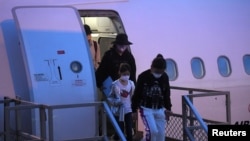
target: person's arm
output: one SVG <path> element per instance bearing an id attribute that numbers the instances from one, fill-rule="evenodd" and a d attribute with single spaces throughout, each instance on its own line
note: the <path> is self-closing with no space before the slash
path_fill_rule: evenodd
<path id="1" fill-rule="evenodd" d="M 101 88 L 103 84 L 103 83 L 108 76 L 109 75 L 107 69 L 108 71 L 109 65 L 109 60 L 108 55 L 106 52 L 105 55 L 104 55 L 100 64 L 96 71 L 96 83 L 98 88 Z"/>
<path id="2" fill-rule="evenodd" d="M 131 100 L 132 105 L 131 105 L 133 113 L 136 113 L 138 108 L 139 108 L 142 97 L 143 85 L 143 81 L 141 75 L 139 75 L 138 78 L 136 85 L 135 83 L 135 88 L 134 93 Z"/>
<path id="3" fill-rule="evenodd" d="M 131 99 L 134 94 L 135 89 L 135 85 L 133 81 L 131 80 L 129 80 L 131 84 L 131 91 L 132 89 L 131 94 Z"/>
<path id="4" fill-rule="evenodd" d="M 100 47 L 98 43 L 97 44 L 96 57 L 95 55 L 96 58 L 95 59 L 96 65 L 95 63 L 96 66 L 94 67 L 98 68 L 100 64 L 101 60 L 101 58 Z"/>
<path id="5" fill-rule="evenodd" d="M 164 92 L 164 108 L 165 106 L 166 110 L 171 111 L 172 104 L 171 103 L 171 99 L 170 95 L 171 97 L 170 86 L 168 77 L 167 75 L 165 80 L 164 78 L 165 91 Z"/>
<path id="6" fill-rule="evenodd" d="M 171 94 L 170 89 L 169 80 L 167 75 L 166 74 L 166 79 L 163 80 L 165 81 L 163 81 L 165 89 L 164 94 L 164 101 L 165 113 L 165 117 L 168 122 L 170 118 L 171 114 L 172 116 L 171 106 L 172 108 L 171 100 L 170 95 L 171 97 L 170 92 Z"/>
<path id="7" fill-rule="evenodd" d="M 131 58 L 130 62 L 131 68 L 131 73 L 130 78 L 134 83 L 135 85 L 136 83 L 136 63 L 133 55 L 131 53 Z"/>

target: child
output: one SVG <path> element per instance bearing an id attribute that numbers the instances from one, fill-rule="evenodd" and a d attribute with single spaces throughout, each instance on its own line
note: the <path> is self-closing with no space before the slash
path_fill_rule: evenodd
<path id="1" fill-rule="evenodd" d="M 132 141 L 132 117 L 131 98 L 132 97 L 135 87 L 135 85 L 133 81 L 129 79 L 130 77 L 130 73 L 131 69 L 129 64 L 125 63 L 121 63 L 119 69 L 119 74 L 120 78 L 114 81 L 112 84 L 111 92 L 108 98 L 108 102 L 109 102 L 111 110 L 113 113 L 122 131 L 124 132 L 124 123 L 125 125 L 126 133 L 127 137 L 127 141 Z M 116 133 L 114 137 L 115 140 L 119 139 L 118 135 Z"/>

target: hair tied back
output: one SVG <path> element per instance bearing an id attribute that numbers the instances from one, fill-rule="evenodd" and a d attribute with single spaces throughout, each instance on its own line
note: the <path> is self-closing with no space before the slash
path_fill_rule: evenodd
<path id="1" fill-rule="evenodd" d="M 163 58 L 163 55 L 162 54 L 158 54 L 156 58 Z"/>

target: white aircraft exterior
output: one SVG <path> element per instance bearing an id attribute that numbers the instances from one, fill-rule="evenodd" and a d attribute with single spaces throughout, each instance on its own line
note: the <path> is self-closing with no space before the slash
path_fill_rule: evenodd
<path id="1" fill-rule="evenodd" d="M 118 12 L 129 39 L 133 44 L 130 48 L 136 59 L 137 71 L 137 75 L 143 71 L 150 68 L 151 61 L 159 52 L 168 60 L 172 60 L 176 65 L 176 73 L 170 81 L 170 86 L 186 87 L 216 90 L 229 91 L 231 99 L 231 120 L 232 124 L 250 124 L 250 58 L 250 1 L 246 0 L 231 0 L 189 1 L 177 1 L 171 0 L 167 1 L 159 0 L 73 0 L 45 0 L 41 1 L 27 0 L 0 0 L 0 67 L 0 97 L 4 96 L 15 97 L 16 93 L 12 75 L 11 72 L 16 70 L 11 70 L 11 65 L 7 54 L 6 43 L 6 38 L 3 33 L 3 26 L 6 21 L 13 20 L 12 9 L 17 6 L 72 6 L 79 10 L 113 10 Z M 225 120 L 225 102 L 223 98 L 218 97 L 205 100 L 196 106 L 204 117 L 219 120 Z M 203 63 L 201 77 L 197 78 L 196 74 L 192 70 L 192 59 L 196 59 Z M 173 113 L 181 113 L 181 109 L 180 96 L 172 94 Z M 13 45 L 18 45 L 17 35 L 13 34 L 12 29 L 9 29 L 11 34 L 7 37 L 13 37 Z M 230 70 L 222 70 L 219 72 L 218 62 L 223 64 Z M 101 38 L 101 34 L 92 34 L 95 39 Z M 83 20 L 83 21 L 91 23 L 91 20 Z M 205 110 L 210 110 L 208 114 Z M 117 34 L 113 34 L 113 38 Z M 1 117 L 0 121 L 3 121 Z"/>

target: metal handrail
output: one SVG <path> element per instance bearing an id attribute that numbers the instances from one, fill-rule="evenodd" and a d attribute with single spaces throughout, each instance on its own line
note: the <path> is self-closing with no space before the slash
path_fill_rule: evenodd
<path id="1" fill-rule="evenodd" d="M 183 97 L 183 99 L 188 106 L 189 106 L 192 111 L 192 112 L 202 127 L 205 131 L 207 134 L 208 132 L 208 128 L 206 124 L 202 119 L 201 115 L 199 113 L 193 105 L 189 99 L 185 94 Z"/>
<path id="2" fill-rule="evenodd" d="M 182 110 L 190 113 L 185 115 L 183 113 L 182 115 L 178 115 L 173 113 L 173 116 L 178 116 L 178 117 L 186 120 L 182 120 L 182 122 L 183 126 L 179 128 L 184 132 L 179 132 L 184 135 L 183 136 L 177 139 L 186 139 L 187 135 L 189 134 L 194 137 L 190 137 L 189 140 L 193 139 L 197 139 L 198 138 L 193 136 L 198 134 L 196 134 L 197 132 L 193 129 L 198 129 L 198 130 L 202 128 L 201 126 L 192 126 L 197 123 L 196 122 L 194 122 L 198 120 L 194 116 L 191 110 Z M 194 97 L 205 96 L 209 96 L 217 94 L 226 93 L 222 91 L 209 90 L 192 88 L 182 87 L 171 86 L 171 90 L 175 90 L 186 91 L 188 92 L 187 98 L 188 96 L 191 104 L 193 103 L 193 99 Z M 102 106 L 101 111 L 102 109 L 102 123 L 104 123 L 102 126 L 102 136 L 97 137 L 99 138 L 102 137 L 104 141 L 105 140 L 109 140 L 106 131 L 103 129 L 106 129 L 106 118 L 109 118 L 111 122 L 116 120 L 113 119 L 115 118 L 109 117 L 108 110 L 109 108 L 107 104 L 99 104 L 95 103 L 98 104 L 95 106 Z M 3 105 L 12 106 L 8 103 L 15 102 L 18 106 L 15 107 L 21 106 L 25 107 L 24 105 L 20 105 L 20 104 L 31 105 L 38 105 L 37 103 L 21 100 L 17 98 L 15 99 L 8 98 L 4 100 L 0 100 L 0 104 L 5 104 Z M 227 100 L 226 98 L 227 106 L 227 123 L 223 123 L 218 121 L 214 121 L 206 119 L 203 119 L 204 122 L 209 123 L 222 124 L 226 124 L 231 123 L 230 120 L 231 122 L 230 114 L 231 116 L 230 109 L 230 95 L 226 94 Z M 20 136 L 24 135 L 25 134 L 19 131 L 18 130 L 19 133 L 11 131 L 11 135 Z M 53 107 L 53 106 L 45 107 L 48 105 L 43 105 L 44 110 L 48 110 L 48 109 Z M 54 109 L 55 108 L 63 108 L 63 106 L 61 105 L 54 105 Z M 187 119 L 188 120 L 190 121 L 190 125 L 187 129 L 185 122 L 187 123 Z M 0 133 L 1 136 L 6 137 L 6 132 L 2 132 L 4 133 Z M 81 105 L 75 104 L 77 105 L 67 105 L 72 108 L 74 107 L 72 106 L 79 106 Z M 85 103 L 82 106 L 86 106 L 90 103 Z M 34 140 L 38 140 L 37 138 L 33 137 Z M 53 110 L 51 110 L 51 115 L 53 114 Z M 31 136 L 30 138 L 32 138 L 32 136 L 33 135 L 28 135 L 28 137 Z M 91 138 L 87 138 L 83 140 L 88 140 Z M 201 92 L 201 94 L 197 94 L 197 92 Z M 47 137 L 45 133 L 43 136 Z M 204 133 L 202 129 L 200 131 Z M 42 132 L 46 133 L 48 132 L 44 131 Z M 124 138 L 120 140 L 125 140 L 125 138 Z M 46 112 L 42 112 L 39 114 L 44 113 Z M 118 131 L 115 129 L 116 132 L 120 132 Z M 110 115 L 112 116 L 112 112 Z M 113 123 L 111 124 L 115 126 Z M 185 107 L 187 107 L 186 104 Z"/>
<path id="3" fill-rule="evenodd" d="M 52 121 L 48 124 L 51 125 L 50 130 L 49 130 L 51 135 L 53 135 L 53 129 L 51 129 L 53 124 L 52 116 L 53 117 L 52 111 L 56 109 L 74 108 L 84 107 L 95 106 L 101 106 L 101 104 L 104 108 L 107 115 L 115 129 L 115 130 L 120 138 L 121 140 L 122 141 L 126 141 L 126 139 L 123 133 L 115 119 L 114 116 L 111 111 L 108 105 L 105 101 L 101 102 L 96 102 L 80 104 L 74 104 L 62 105 L 58 105 L 48 106 L 49 116 L 49 121 Z M 52 141 L 53 139 L 51 138 L 50 140 Z"/>
<path id="4" fill-rule="evenodd" d="M 221 122 L 216 122 L 219 124 L 226 124 L 231 123 L 231 115 L 230 97 L 229 92 L 223 91 L 212 91 L 210 92 L 198 94 L 194 94 L 184 95 L 182 97 L 182 105 L 183 123 L 183 137 L 185 141 L 186 139 L 185 135 L 186 136 L 187 135 L 190 140 L 193 141 L 195 140 L 193 134 L 191 130 L 196 129 L 200 129 L 200 128 L 204 130 L 207 135 L 208 133 L 208 127 L 204 120 L 194 106 L 192 102 L 194 97 L 201 97 L 210 96 L 221 95 L 225 95 L 226 99 L 226 119 L 227 121 L 223 123 Z M 187 127 L 187 115 L 186 113 L 187 109 L 186 105 L 188 106 L 190 110 L 190 114 L 192 118 L 194 118 L 199 122 L 200 126 L 195 126 Z M 194 120 L 191 120 L 190 123 L 192 126 Z M 186 134 L 184 134 L 185 132 Z"/>
<path id="5" fill-rule="evenodd" d="M 212 92 L 197 94 L 187 95 L 187 97 L 191 98 L 191 102 L 193 101 L 192 99 L 196 97 L 202 97 L 211 96 L 215 96 L 224 95 L 226 98 L 226 124 L 231 124 L 231 111 L 230 96 L 230 92 L 226 91 L 215 91 L 217 92 Z"/>
<path id="6" fill-rule="evenodd" d="M 190 94 L 194 91 L 199 92 L 222 92 L 220 91 L 215 90 L 201 89 L 196 88 L 182 87 L 174 86 L 170 86 L 170 89 L 180 90 L 189 91 L 189 95 Z"/>
<path id="7" fill-rule="evenodd" d="M 46 138 L 46 117 L 45 113 L 46 114 L 45 110 L 48 110 L 48 125 L 49 135 L 48 137 L 49 141 L 53 141 L 53 110 L 59 109 L 74 108 L 84 107 L 93 106 L 102 106 L 104 110 L 102 113 L 103 117 L 102 123 L 104 124 L 102 129 L 103 131 L 102 136 L 97 136 L 92 138 L 90 139 L 98 139 L 103 138 L 105 139 L 103 140 L 108 140 L 106 136 L 106 124 L 106 117 L 105 119 L 106 115 L 110 120 L 121 141 L 126 141 L 126 139 L 123 133 L 115 119 L 108 105 L 105 101 L 101 102 L 84 103 L 80 104 L 57 105 L 50 105 L 52 106 L 41 104 L 35 104 L 31 102 L 24 101 L 17 99 L 6 98 L 5 101 L 0 101 L 2 103 L 4 103 L 9 102 L 5 108 L 4 107 L 5 113 L 4 112 L 5 119 L 4 123 L 5 121 L 6 126 L 4 134 L 6 134 L 6 140 L 10 139 L 11 133 L 12 132 L 10 126 L 10 111 L 15 110 L 13 111 L 17 111 L 27 109 L 31 109 L 38 108 L 40 112 L 40 125 L 41 137 L 39 137 L 24 132 L 18 131 L 19 133 L 15 136 L 20 136 L 22 135 L 30 138 L 36 140 L 45 140 Z M 20 104 L 24 103 L 29 105 L 16 105 L 12 107 L 8 106 L 10 105 L 9 103 L 11 102 L 16 102 Z M 91 140 L 89 139 L 91 138 L 84 138 L 86 139 L 75 139 L 78 140 Z M 16 122 L 19 122 L 21 120 L 16 119 Z M 16 128 L 19 129 L 19 127 Z"/>
<path id="8" fill-rule="evenodd" d="M 114 121 L 116 121 L 107 103 L 105 102 L 103 102 L 103 105 L 106 111 L 109 118 L 113 125 L 119 136 L 122 141 L 126 141 L 126 139 L 118 124 L 116 124 L 118 123 Z"/>

